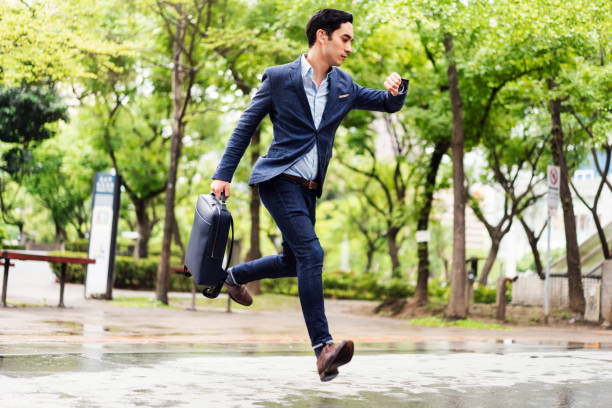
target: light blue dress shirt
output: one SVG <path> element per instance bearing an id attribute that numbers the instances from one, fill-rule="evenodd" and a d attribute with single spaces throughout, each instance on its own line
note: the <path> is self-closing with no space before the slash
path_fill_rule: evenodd
<path id="1" fill-rule="evenodd" d="M 327 101 L 329 90 L 329 76 L 332 71 L 328 73 L 321 83 L 318 90 L 313 80 L 313 71 L 304 54 L 301 59 L 301 72 L 306 95 L 310 108 L 315 127 L 318 129 Z M 313 180 L 317 177 L 318 163 L 318 152 L 316 142 L 312 149 L 290 168 L 285 171 L 285 173 L 309 180 Z"/>

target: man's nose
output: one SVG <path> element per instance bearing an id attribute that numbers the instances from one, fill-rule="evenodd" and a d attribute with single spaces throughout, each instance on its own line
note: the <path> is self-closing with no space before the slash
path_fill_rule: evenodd
<path id="1" fill-rule="evenodd" d="M 352 51 L 351 45 L 349 43 L 345 48 L 345 52 L 348 54 L 350 54 Z"/>

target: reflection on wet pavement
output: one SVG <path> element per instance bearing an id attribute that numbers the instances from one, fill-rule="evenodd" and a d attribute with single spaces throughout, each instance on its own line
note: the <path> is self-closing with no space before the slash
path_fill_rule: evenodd
<path id="1" fill-rule="evenodd" d="M 105 407 L 140 406 L 163 407 L 314 407 L 318 408 L 445 407 L 608 407 L 612 398 L 612 354 L 607 350 L 573 349 L 575 345 L 556 348 L 492 343 L 469 344 L 463 343 L 390 343 L 360 345 L 353 361 L 341 370 L 340 377 L 329 383 L 319 383 L 314 359 L 303 345 L 211 345 L 125 346 L 82 345 L 68 350 L 44 348 L 20 354 L 0 349 L 0 406 L 4 408 L 30 406 L 59 407 Z"/>

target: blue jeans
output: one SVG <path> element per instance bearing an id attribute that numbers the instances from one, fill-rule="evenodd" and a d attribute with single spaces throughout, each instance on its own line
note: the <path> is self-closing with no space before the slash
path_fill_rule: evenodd
<path id="1" fill-rule="evenodd" d="M 237 283 L 242 284 L 265 278 L 297 277 L 299 296 L 303 314 L 313 349 L 332 341 L 325 314 L 322 281 L 322 272 L 324 253 L 314 230 L 316 200 L 315 191 L 279 176 L 258 185 L 261 200 L 281 231 L 283 240 L 283 252 L 277 255 L 268 256 L 232 267 L 233 276 Z"/>

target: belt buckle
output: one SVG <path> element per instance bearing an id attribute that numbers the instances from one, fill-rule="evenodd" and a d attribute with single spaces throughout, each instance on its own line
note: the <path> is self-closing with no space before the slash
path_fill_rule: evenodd
<path id="1" fill-rule="evenodd" d="M 312 190 L 316 189 L 316 182 L 315 182 L 311 180 L 309 180 L 307 186 L 308 188 Z"/>

